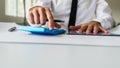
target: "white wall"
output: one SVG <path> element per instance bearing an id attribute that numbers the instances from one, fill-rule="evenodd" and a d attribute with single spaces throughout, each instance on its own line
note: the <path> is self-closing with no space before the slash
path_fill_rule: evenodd
<path id="1" fill-rule="evenodd" d="M 8 21 L 19 22 L 20 23 L 24 21 L 20 18 L 11 17 L 5 16 L 5 0 L 0 0 L 0 21 Z M 111 9 L 112 7 L 113 12 L 113 16 L 116 22 L 120 22 L 120 6 L 119 8 L 120 4 L 120 0 L 107 0 L 110 5 Z"/>
<path id="2" fill-rule="evenodd" d="M 120 23 L 120 6 L 119 8 L 120 4 L 120 0 L 107 0 L 109 4 L 112 9 L 113 13 L 113 16 L 116 22 L 119 23 Z"/>
<path id="3" fill-rule="evenodd" d="M 5 12 L 4 6 L 5 8 L 4 4 L 5 6 L 4 1 L 6 0 L 0 0 L 0 21 L 3 21 L 4 20 L 3 16 L 4 18 L 4 12 L 5 14 L 4 10 Z"/>
<path id="4" fill-rule="evenodd" d="M 0 0 L 0 21 L 5 22 L 12 22 L 23 23 L 23 18 L 14 17 L 10 16 L 6 16 L 5 13 L 5 0 Z"/>

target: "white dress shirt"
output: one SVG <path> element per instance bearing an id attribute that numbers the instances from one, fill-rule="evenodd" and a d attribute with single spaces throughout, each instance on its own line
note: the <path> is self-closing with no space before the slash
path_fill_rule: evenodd
<path id="1" fill-rule="evenodd" d="M 102 26 L 106 29 L 110 28 L 114 25 L 113 21 L 114 22 L 111 14 L 111 10 L 108 4 L 105 0 L 78 0 L 78 7 L 77 11 L 76 24 L 77 25 L 90 22 L 91 21 L 96 21 L 100 22 Z M 69 20 L 69 19 L 71 8 L 71 6 L 72 0 L 38 0 L 37 3 L 32 7 L 37 6 L 41 6 L 45 7 L 50 8 L 53 14 L 54 18 L 54 19 L 58 19 L 66 21 L 64 23 L 64 24 L 67 28 Z"/>

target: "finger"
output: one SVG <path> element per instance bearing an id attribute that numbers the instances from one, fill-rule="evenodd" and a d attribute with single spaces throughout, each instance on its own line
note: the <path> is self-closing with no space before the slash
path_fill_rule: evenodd
<path id="1" fill-rule="evenodd" d="M 45 8 L 46 14 L 48 21 L 49 29 L 51 29 L 49 30 L 54 29 L 55 25 L 54 22 L 53 17 L 50 10 L 48 9 L 50 8 Z"/>
<path id="2" fill-rule="evenodd" d="M 39 24 L 40 23 L 38 11 L 37 10 L 33 10 L 33 12 L 34 20 L 35 24 Z"/>
<path id="3" fill-rule="evenodd" d="M 61 28 L 61 25 L 57 24 L 59 23 L 54 23 L 56 28 Z"/>
<path id="4" fill-rule="evenodd" d="M 101 31 L 105 34 L 108 34 L 108 31 L 101 26 L 99 27 Z"/>
<path id="5" fill-rule="evenodd" d="M 47 17 L 46 19 L 45 9 L 41 7 L 41 8 L 38 9 L 38 11 L 40 18 L 40 22 L 43 26 L 46 22 Z"/>
<path id="6" fill-rule="evenodd" d="M 28 20 L 29 18 L 29 23 L 34 24 L 35 24 L 34 19 L 34 17 L 31 11 L 29 14 Z"/>
<path id="7" fill-rule="evenodd" d="M 71 31 L 72 30 L 76 30 L 80 29 L 81 26 L 79 25 L 75 26 L 70 26 Z"/>
<path id="8" fill-rule="evenodd" d="M 80 33 L 82 33 L 87 29 L 87 25 L 82 25 L 80 29 L 79 30 Z"/>
<path id="9" fill-rule="evenodd" d="M 97 34 L 99 31 L 99 27 L 98 26 L 94 26 L 93 31 L 94 34 Z"/>
<path id="10" fill-rule="evenodd" d="M 86 31 L 86 34 L 90 34 L 91 33 L 93 29 L 93 25 L 89 25 Z"/>

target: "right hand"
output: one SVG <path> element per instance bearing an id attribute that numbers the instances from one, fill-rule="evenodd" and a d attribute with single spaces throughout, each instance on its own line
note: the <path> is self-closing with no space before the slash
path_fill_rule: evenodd
<path id="1" fill-rule="evenodd" d="M 54 22 L 54 19 L 51 12 L 49 8 L 45 8 L 40 6 L 35 6 L 37 7 L 34 7 L 29 10 L 29 14 L 28 19 L 31 24 L 38 24 L 45 25 L 46 23 L 47 18 L 48 20 L 48 25 L 49 29 L 54 29 L 54 27 L 59 28 L 60 28 L 62 27 L 58 24 Z"/>

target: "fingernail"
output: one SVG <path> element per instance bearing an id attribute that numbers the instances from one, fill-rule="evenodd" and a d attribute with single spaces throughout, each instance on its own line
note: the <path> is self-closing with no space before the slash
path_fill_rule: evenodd
<path id="1" fill-rule="evenodd" d="M 52 30 L 54 28 L 49 28 L 49 30 Z"/>

